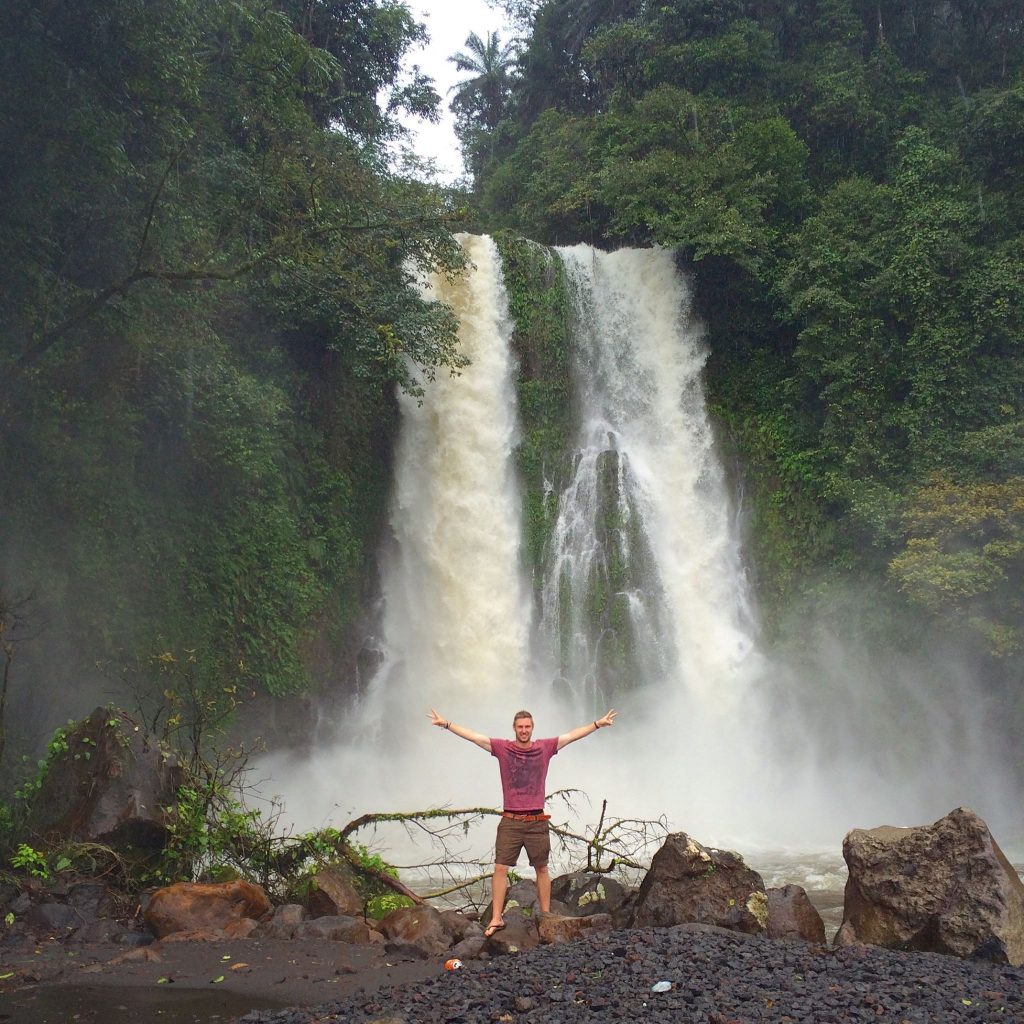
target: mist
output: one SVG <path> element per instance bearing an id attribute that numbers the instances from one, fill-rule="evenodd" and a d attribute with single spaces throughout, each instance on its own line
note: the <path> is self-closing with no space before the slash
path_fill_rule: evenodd
<path id="1" fill-rule="evenodd" d="M 339 715 L 344 724 L 307 757 L 279 753 L 259 763 L 263 794 L 281 796 L 286 821 L 301 829 L 343 824 L 363 813 L 500 805 L 497 769 L 481 749 L 429 724 L 428 709 L 490 737 L 512 736 L 512 715 L 521 707 L 533 711 L 537 737 L 561 734 L 617 708 L 616 726 L 564 748 L 551 763 L 547 790 L 575 789 L 562 813 L 578 831 L 593 825 L 605 799 L 609 817 L 659 819 L 707 844 L 735 848 L 756 863 L 839 862 L 843 835 L 852 828 L 930 823 L 961 804 L 983 816 L 1007 851 L 1023 848 L 1019 819 L 1021 788 L 1004 708 L 984 693 L 972 665 L 917 628 L 912 642 L 894 646 L 876 627 L 882 595 L 833 587 L 829 604 L 796 611 L 770 646 L 760 637 L 739 543 L 740 533 L 704 406 L 700 382 L 702 333 L 670 254 L 653 250 L 600 254 L 583 246 L 563 253 L 585 307 L 577 316 L 596 343 L 576 363 L 584 382 L 576 473 L 561 499 L 561 517 L 570 522 L 554 545 L 556 573 L 602 560 L 594 548 L 592 484 L 582 479 L 590 446 L 616 452 L 622 517 L 639 521 L 658 568 L 658 581 L 630 596 L 631 636 L 648 637 L 652 621 L 663 631 L 661 657 L 634 659 L 635 675 L 606 684 L 570 653 L 594 647 L 576 616 L 570 643 L 559 638 L 542 604 L 584 592 L 587 582 L 539 587 L 541 608 L 530 607 L 530 585 L 517 558 L 520 498 L 509 466 L 517 435 L 507 304 L 493 242 L 467 239 L 476 272 L 460 286 L 435 285 L 460 315 L 469 365 L 459 377 L 435 381 L 422 403 L 405 402 L 391 516 L 391 540 L 383 558 L 382 666 L 370 686 Z M 372 839 L 399 862 L 423 861 L 423 852 L 401 829 L 382 829 Z M 465 836 L 465 853 L 487 863 L 492 829 L 487 824 Z M 586 392 L 596 399 L 588 418 Z"/>

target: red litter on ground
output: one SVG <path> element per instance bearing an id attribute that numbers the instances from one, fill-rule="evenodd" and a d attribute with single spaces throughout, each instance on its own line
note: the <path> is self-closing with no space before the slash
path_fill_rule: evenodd
<path id="1" fill-rule="evenodd" d="M 450 958 L 444 962 L 444 969 L 449 971 L 461 969 L 463 965 L 462 961 L 457 958 Z"/>

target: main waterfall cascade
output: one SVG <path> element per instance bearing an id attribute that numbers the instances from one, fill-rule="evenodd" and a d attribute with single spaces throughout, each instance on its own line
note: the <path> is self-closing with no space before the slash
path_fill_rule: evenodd
<path id="1" fill-rule="evenodd" d="M 595 706 L 626 689 L 637 690 L 674 679 L 681 689 L 711 702 L 731 702 L 739 687 L 729 683 L 752 652 L 752 624 L 722 469 L 715 452 L 699 379 L 704 360 L 700 329 L 690 316 L 688 291 L 667 251 L 629 249 L 607 254 L 581 246 L 559 251 L 571 285 L 575 307 L 574 372 L 577 390 L 579 444 L 571 481 L 562 494 L 543 586 L 541 616 L 550 649 L 560 652 L 560 674 L 577 694 L 588 697 Z M 595 622 L 589 594 L 613 589 L 603 621 Z M 618 626 L 617 647 L 628 646 L 628 657 L 607 658 L 605 637 Z M 628 679 L 609 675 L 613 667 L 628 673 Z"/>
<path id="2" fill-rule="evenodd" d="M 584 245 L 558 250 L 573 296 L 574 447 L 559 485 L 558 509 L 536 587 L 531 588 L 522 564 L 521 501 L 513 459 L 519 437 L 510 323 L 497 248 L 489 238 L 464 238 L 473 267 L 463 280 L 428 285 L 460 317 L 460 343 L 471 362 L 460 374 L 429 382 L 421 402 L 404 396 L 391 511 L 391 541 L 382 557 L 382 665 L 348 717 L 347 735 L 299 763 L 278 756 L 264 765 L 294 821 L 313 826 L 374 810 L 495 805 L 500 795 L 496 768 L 477 747 L 428 725 L 428 708 L 487 735 L 510 735 L 512 714 L 524 705 L 534 712 L 539 735 L 554 735 L 591 720 L 614 703 L 621 715 L 615 727 L 575 744 L 552 761 L 548 788 L 579 787 L 593 803 L 575 801 L 582 822 L 592 821 L 603 798 L 616 817 L 666 817 L 671 829 L 744 851 L 827 849 L 835 861 L 848 828 L 933 821 L 958 804 L 970 804 L 994 826 L 1013 820 L 1012 787 L 993 754 L 984 712 L 955 690 L 934 700 L 915 665 L 878 664 L 868 652 L 851 652 L 807 623 L 807 643 L 819 645 L 814 674 L 781 666 L 760 653 L 725 474 L 716 452 L 700 383 L 705 351 L 687 285 L 667 250 L 600 252 Z"/>

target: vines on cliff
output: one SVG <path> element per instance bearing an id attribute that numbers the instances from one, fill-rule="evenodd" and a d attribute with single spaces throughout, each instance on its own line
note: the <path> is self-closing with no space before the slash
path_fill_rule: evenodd
<path id="1" fill-rule="evenodd" d="M 558 255 L 552 250 L 505 231 L 495 236 L 501 258 L 510 311 L 515 325 L 511 343 L 520 363 L 516 387 L 524 434 L 515 455 L 524 490 L 524 542 L 527 564 L 536 574 L 557 515 L 557 501 L 568 456 L 571 422 L 570 345 L 570 304 L 564 268 Z"/>

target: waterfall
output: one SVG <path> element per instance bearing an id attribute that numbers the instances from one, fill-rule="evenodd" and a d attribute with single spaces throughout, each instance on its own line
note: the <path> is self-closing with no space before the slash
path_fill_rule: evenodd
<path id="1" fill-rule="evenodd" d="M 510 735 L 512 713 L 524 705 L 534 711 L 539 736 L 565 732 L 615 705 L 621 713 L 615 728 L 580 742 L 552 761 L 549 789 L 578 786 L 617 816 L 666 817 L 671 828 L 742 850 L 770 847 L 827 848 L 835 859 L 846 828 L 932 821 L 960 803 L 970 804 L 995 826 L 1017 796 L 991 727 L 999 711 L 978 704 L 972 681 L 945 661 L 941 687 L 934 666 L 850 645 L 813 620 L 798 624 L 804 663 L 791 666 L 760 652 L 728 483 L 716 450 L 700 380 L 706 352 L 687 284 L 667 250 L 627 250 L 604 254 L 584 245 L 558 250 L 572 296 L 573 451 L 548 483 L 558 505 L 532 590 L 523 567 L 522 500 L 514 467 L 519 435 L 512 334 L 497 248 L 489 238 L 463 239 L 473 269 L 458 281 L 432 280 L 426 287 L 460 317 L 460 347 L 472 362 L 461 373 L 426 382 L 422 401 L 403 395 L 388 540 L 382 558 L 381 665 L 348 717 L 345 736 L 303 760 L 267 759 L 265 771 L 284 791 L 290 819 L 311 825 L 369 811 L 496 803 L 497 772 L 478 748 L 428 725 L 428 707 L 487 736 Z"/>
<path id="2" fill-rule="evenodd" d="M 578 399 L 578 444 L 572 477 L 562 494 L 545 573 L 541 613 L 549 649 L 559 652 L 559 673 L 574 693 L 610 700 L 616 691 L 674 679 L 683 688 L 710 701 L 732 702 L 731 676 L 753 652 L 753 625 L 723 471 L 714 449 L 700 378 L 704 360 L 701 330 L 691 315 L 689 291 L 669 251 L 653 249 L 602 253 L 585 246 L 561 250 L 575 303 L 574 370 Z M 614 676 L 626 672 L 630 683 Z"/>
<path id="3" fill-rule="evenodd" d="M 377 710 L 384 715 L 393 716 L 396 692 L 436 700 L 461 694 L 476 700 L 495 690 L 505 693 L 521 691 L 525 683 L 530 612 L 519 566 L 520 532 L 519 495 L 510 459 L 517 437 L 513 363 L 509 348 L 510 326 L 499 258 L 491 238 L 467 235 L 462 242 L 473 265 L 470 273 L 453 281 L 433 277 L 427 287 L 432 296 L 449 304 L 458 315 L 460 352 L 471 361 L 457 376 L 441 374 L 426 386 L 422 401 L 406 394 L 400 397 L 402 420 L 391 509 L 393 544 L 384 565 L 385 612 L 383 626 L 386 648 L 383 677 L 376 681 Z"/>

